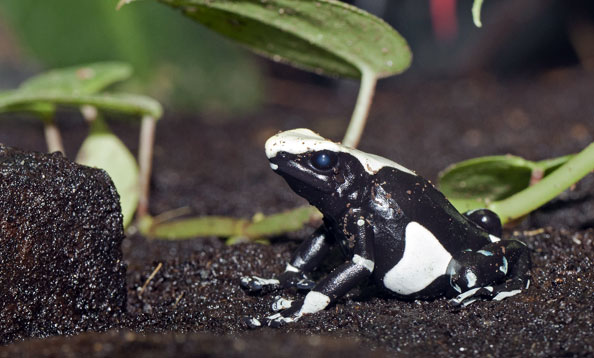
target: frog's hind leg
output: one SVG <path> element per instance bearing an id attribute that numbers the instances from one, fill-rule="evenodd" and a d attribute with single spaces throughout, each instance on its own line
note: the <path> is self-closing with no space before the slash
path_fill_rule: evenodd
<path id="1" fill-rule="evenodd" d="M 502 226 L 501 221 L 497 214 L 491 210 L 485 209 L 477 209 L 475 210 L 468 211 L 463 214 L 465 215 L 468 219 L 481 228 L 489 233 L 489 234 L 499 238 L 502 236 Z"/>
<path id="2" fill-rule="evenodd" d="M 486 245 L 478 251 L 465 251 L 458 257 L 452 260 L 448 268 L 451 286 L 460 294 L 450 301 L 455 306 L 465 306 L 480 298 L 496 300 L 500 300 L 520 293 L 523 289 L 527 289 L 530 283 L 530 277 L 529 272 L 531 264 L 529 249 L 521 242 L 517 240 L 504 240 Z"/>

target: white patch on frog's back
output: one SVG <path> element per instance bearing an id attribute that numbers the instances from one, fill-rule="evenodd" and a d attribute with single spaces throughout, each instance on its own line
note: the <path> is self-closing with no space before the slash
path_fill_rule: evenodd
<path id="1" fill-rule="evenodd" d="M 400 261 L 391 270 L 387 272 L 383 279 L 384 286 L 398 294 L 407 295 L 420 291 L 425 288 L 440 276 L 445 274 L 452 258 L 451 254 L 447 251 L 430 231 L 420 224 L 416 222 L 410 222 L 405 229 L 405 246 L 403 255 Z"/>
<path id="2" fill-rule="evenodd" d="M 329 140 L 308 129 L 300 128 L 278 133 L 267 140 L 265 146 L 266 154 L 269 159 L 275 157 L 278 152 L 282 151 L 294 154 L 299 154 L 311 151 L 329 150 L 335 152 L 342 152 L 350 154 L 359 160 L 366 171 L 371 174 L 376 174 L 382 167 L 390 167 L 416 176 L 414 172 L 392 161 L 382 157 L 357 150 Z"/>

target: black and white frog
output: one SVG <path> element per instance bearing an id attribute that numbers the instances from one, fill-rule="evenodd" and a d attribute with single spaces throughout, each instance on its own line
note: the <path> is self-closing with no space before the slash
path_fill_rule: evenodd
<path id="1" fill-rule="evenodd" d="M 453 297 L 450 302 L 456 306 L 465 306 L 480 298 L 498 300 L 518 294 L 530 284 L 529 270 L 531 265 L 529 249 L 519 240 L 501 240 L 501 222 L 495 213 L 482 209 L 460 214 L 446 198 L 429 182 L 403 166 L 382 157 L 356 150 L 326 139 L 308 129 L 296 129 L 275 134 L 265 144 L 266 154 L 274 171 L 283 177 L 294 191 L 320 210 L 323 215 L 323 223 L 297 250 L 279 278 L 266 279 L 255 276 L 241 277 L 241 286 L 251 292 L 292 287 L 309 290 L 303 299 L 293 301 L 278 297 L 271 307 L 275 313 L 265 319 L 265 323 L 273 326 L 298 320 L 301 316 L 323 310 L 354 287 L 367 280 L 403 299 L 428 299 L 442 296 Z M 339 245 L 347 260 L 315 284 L 307 275 L 322 262 L 333 245 Z M 248 323 L 253 326 L 261 325 L 260 321 L 252 318 Z"/>

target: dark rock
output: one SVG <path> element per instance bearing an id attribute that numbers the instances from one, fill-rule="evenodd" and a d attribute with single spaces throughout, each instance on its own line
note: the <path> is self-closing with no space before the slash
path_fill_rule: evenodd
<path id="1" fill-rule="evenodd" d="M 126 304 L 126 267 L 122 260 L 121 243 L 124 237 L 118 195 L 108 175 L 103 171 L 82 166 L 69 161 L 57 153 L 49 154 L 25 152 L 0 145 L 0 344 L 27 337 L 43 337 L 60 334 L 71 334 L 86 330 L 105 330 L 119 321 Z"/>

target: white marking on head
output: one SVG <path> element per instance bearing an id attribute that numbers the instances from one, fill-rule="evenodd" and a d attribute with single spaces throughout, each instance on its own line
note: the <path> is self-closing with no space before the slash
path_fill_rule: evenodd
<path id="1" fill-rule="evenodd" d="M 405 229 L 405 246 L 403 256 L 399 262 L 391 270 L 387 272 L 383 279 L 384 286 L 397 293 L 405 295 L 411 294 L 419 291 L 423 289 L 433 282 L 438 277 L 445 274 L 452 258 L 451 254 L 447 251 L 430 231 L 420 224 L 416 222 L 410 222 Z"/>
<path id="2" fill-rule="evenodd" d="M 276 170 L 278 169 L 278 165 L 273 163 L 270 163 L 270 166 L 272 170 Z"/>
<path id="3" fill-rule="evenodd" d="M 330 302 L 330 297 L 319 292 L 315 291 L 310 291 L 305 298 L 302 306 L 298 313 L 299 317 L 303 314 L 309 314 L 317 312 L 322 310 L 327 307 Z"/>
<path id="4" fill-rule="evenodd" d="M 267 140 L 265 145 L 266 155 L 270 159 L 276 156 L 278 152 L 282 151 L 293 154 L 300 154 L 313 151 L 327 150 L 335 152 L 342 152 L 350 154 L 359 160 L 365 170 L 370 174 L 374 174 L 382 168 L 387 166 L 416 176 L 414 172 L 392 161 L 382 157 L 357 150 L 329 140 L 308 129 L 300 128 L 278 133 Z"/>
<path id="5" fill-rule="evenodd" d="M 492 243 L 498 242 L 502 240 L 498 237 L 491 234 L 489 234 L 489 238 Z"/>
<path id="6" fill-rule="evenodd" d="M 467 287 L 469 287 L 470 288 L 475 286 L 476 285 L 477 277 L 472 271 L 467 271 L 466 275 L 465 275 L 467 283 Z"/>
<path id="7" fill-rule="evenodd" d="M 352 259 L 352 262 L 367 269 L 368 271 L 373 272 L 374 268 L 374 261 L 364 258 L 361 256 L 357 254 L 355 254 Z"/>
<path id="8" fill-rule="evenodd" d="M 494 297 L 493 298 L 494 301 L 500 301 L 504 299 L 518 294 L 521 293 L 521 290 L 517 289 L 519 290 L 505 291 L 499 293 Z"/>

